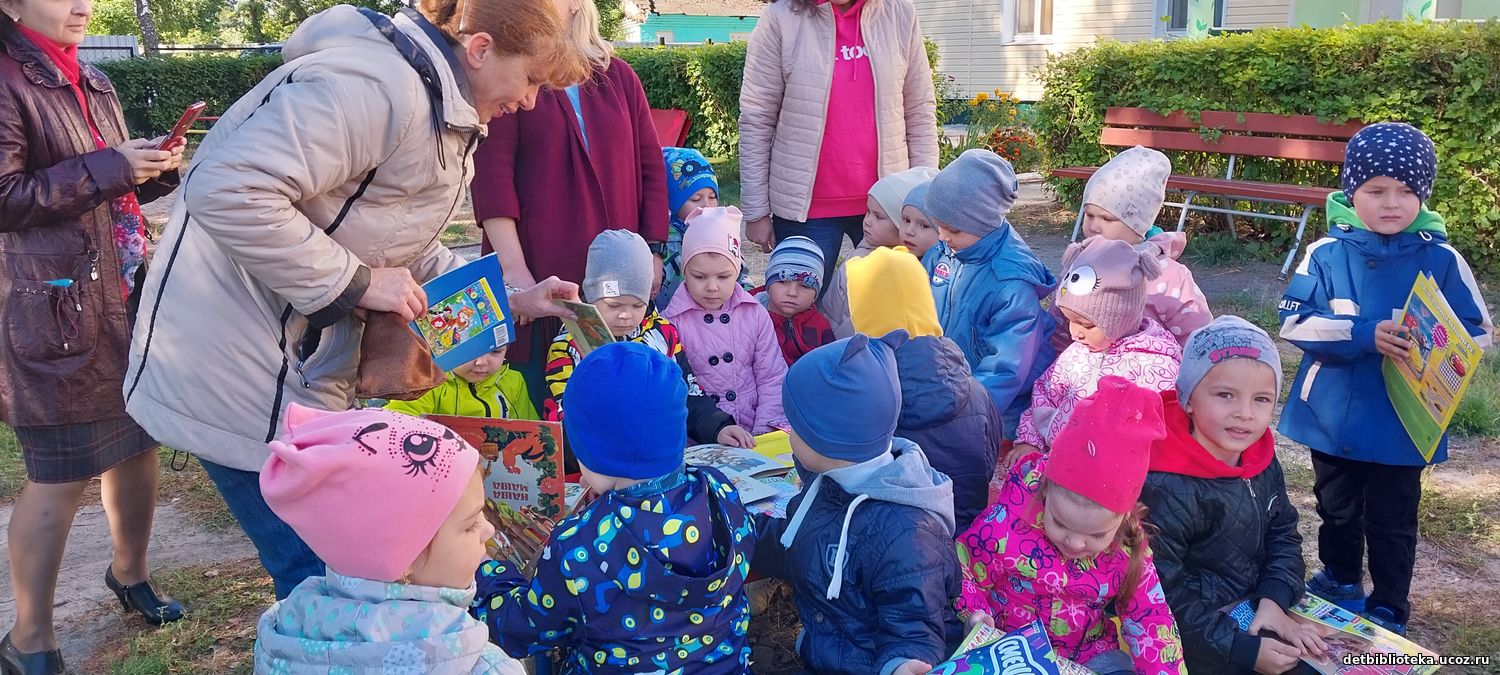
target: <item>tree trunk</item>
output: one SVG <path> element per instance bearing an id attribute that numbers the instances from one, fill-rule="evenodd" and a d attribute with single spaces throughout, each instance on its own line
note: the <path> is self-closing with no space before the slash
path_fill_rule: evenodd
<path id="1" fill-rule="evenodd" d="M 135 11 L 141 33 L 144 53 L 148 56 L 156 56 L 159 52 L 160 40 L 152 12 L 147 0 L 134 0 Z"/>

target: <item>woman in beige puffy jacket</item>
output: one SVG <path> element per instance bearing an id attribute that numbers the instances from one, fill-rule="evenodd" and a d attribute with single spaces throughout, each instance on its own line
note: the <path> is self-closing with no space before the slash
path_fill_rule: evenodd
<path id="1" fill-rule="evenodd" d="M 910 0 L 776 0 L 765 12 L 751 36 L 741 89 L 740 142 L 742 208 L 747 224 L 746 237 L 769 251 L 775 242 L 792 235 L 810 236 L 825 253 L 825 279 L 832 279 L 844 235 L 859 243 L 868 190 L 878 178 L 915 166 L 937 166 L 938 157 L 934 91 L 920 26 Z"/>

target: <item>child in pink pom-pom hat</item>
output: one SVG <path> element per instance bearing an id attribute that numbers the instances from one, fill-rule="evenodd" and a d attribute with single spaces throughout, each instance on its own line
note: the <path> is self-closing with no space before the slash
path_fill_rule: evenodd
<path id="1" fill-rule="evenodd" d="M 326 576 L 308 578 L 261 616 L 255 648 L 255 672 L 332 673 L 399 666 L 399 672 L 524 673 L 520 663 L 489 643 L 486 626 L 467 615 L 475 593 L 472 576 L 485 556 L 485 542 L 495 533 L 482 511 L 484 503 L 478 452 L 450 429 L 434 422 L 379 409 L 328 412 L 291 404 L 282 436 L 268 445 L 272 453 L 260 473 L 261 491 L 270 509 L 286 522 L 328 566 Z"/>

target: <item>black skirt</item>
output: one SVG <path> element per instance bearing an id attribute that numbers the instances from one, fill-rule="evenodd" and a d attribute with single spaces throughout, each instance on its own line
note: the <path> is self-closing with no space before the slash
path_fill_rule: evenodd
<path id="1" fill-rule="evenodd" d="M 103 473 L 124 461 L 156 448 L 158 444 L 128 416 L 117 419 L 68 425 L 18 427 L 14 430 L 21 448 L 28 480 L 38 483 L 64 483 L 90 479 Z"/>

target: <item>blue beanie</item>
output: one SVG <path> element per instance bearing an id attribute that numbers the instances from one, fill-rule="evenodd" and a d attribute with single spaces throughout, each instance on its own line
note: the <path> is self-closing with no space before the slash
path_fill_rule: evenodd
<path id="1" fill-rule="evenodd" d="M 931 180 L 918 185 L 911 190 L 902 206 L 911 206 L 915 208 L 925 216 L 927 213 L 925 201 L 931 186 Z"/>
<path id="2" fill-rule="evenodd" d="M 688 148 L 664 147 L 662 151 L 666 167 L 669 209 L 671 216 L 675 219 L 677 213 L 698 190 L 711 187 L 717 195 L 719 187 L 715 173 L 706 158 L 697 150 Z"/>
<path id="3" fill-rule="evenodd" d="M 934 177 L 929 186 L 923 211 L 928 217 L 954 229 L 982 237 L 1006 225 L 1005 217 L 1017 198 L 1019 185 L 1013 166 L 1006 160 L 988 149 L 970 149 L 961 154 Z"/>
<path id="4" fill-rule="evenodd" d="M 579 463 L 597 474 L 628 479 L 651 479 L 668 474 L 683 465 L 683 452 L 686 446 L 687 388 L 677 362 L 645 344 L 633 342 L 612 342 L 591 351 L 575 368 L 563 394 L 565 435 Z"/>
<path id="5" fill-rule="evenodd" d="M 813 240 L 804 236 L 790 236 L 778 243 L 770 255 L 765 277 L 766 286 L 778 281 L 796 281 L 809 288 L 820 289 L 823 283 L 824 257 L 822 250 Z"/>
<path id="6" fill-rule="evenodd" d="M 1436 174 L 1436 148 L 1430 138 L 1414 126 L 1405 123 L 1387 122 L 1366 126 L 1351 137 L 1346 147 L 1346 156 L 1341 175 L 1341 186 L 1344 193 L 1352 202 L 1354 192 L 1371 179 L 1378 176 L 1386 176 L 1404 183 L 1424 202 L 1430 198 Z"/>
<path id="7" fill-rule="evenodd" d="M 814 452 L 831 459 L 862 462 L 888 452 L 903 404 L 894 351 L 909 339 L 906 330 L 897 329 L 878 340 L 860 333 L 815 349 L 796 361 L 786 375 L 782 394 L 784 411 L 793 430 Z"/>

